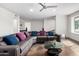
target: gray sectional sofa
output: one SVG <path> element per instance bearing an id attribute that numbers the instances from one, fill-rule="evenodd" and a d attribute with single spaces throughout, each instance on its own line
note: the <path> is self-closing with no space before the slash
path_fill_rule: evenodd
<path id="1" fill-rule="evenodd" d="M 26 40 L 22 41 L 19 41 L 19 43 L 15 45 L 7 45 L 4 41 L 2 36 L 0 39 L 0 56 L 23 56 L 27 55 L 27 53 L 30 49 L 34 43 L 39 43 L 43 42 L 44 43 L 46 41 L 48 41 L 52 39 L 56 39 L 57 36 L 32 36 L 28 37 Z M 59 39 L 58 38 L 58 40 L 59 40 Z"/>
<path id="2" fill-rule="evenodd" d="M 20 44 L 16 45 L 10 45 L 2 44 L 4 43 L 2 39 L 0 37 L 0 43 L 3 43 L 0 45 L 0 56 L 22 56 L 26 55 L 26 54 L 31 47 L 36 41 L 37 37 L 30 37 L 29 40 L 23 41 L 18 43 Z"/>

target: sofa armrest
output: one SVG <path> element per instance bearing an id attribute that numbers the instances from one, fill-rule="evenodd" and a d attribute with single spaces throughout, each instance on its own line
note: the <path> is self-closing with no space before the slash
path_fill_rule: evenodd
<path id="1" fill-rule="evenodd" d="M 20 54 L 20 49 L 18 45 L 8 45 L 6 46 L 0 46 L 0 56 L 17 56 L 15 55 L 19 56 Z"/>

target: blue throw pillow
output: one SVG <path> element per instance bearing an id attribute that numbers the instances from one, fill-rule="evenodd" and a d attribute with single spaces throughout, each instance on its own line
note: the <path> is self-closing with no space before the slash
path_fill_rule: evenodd
<path id="1" fill-rule="evenodd" d="M 18 44 L 18 41 L 15 35 L 11 35 L 3 37 L 3 42 L 4 40 L 6 44 L 9 45 L 14 45 Z"/>
<path id="2" fill-rule="evenodd" d="M 53 36 L 54 34 L 54 33 L 50 31 L 49 33 L 48 31 L 48 36 Z"/>
<path id="3" fill-rule="evenodd" d="M 31 34 L 31 36 L 37 36 L 37 32 L 36 31 L 32 31 Z"/>

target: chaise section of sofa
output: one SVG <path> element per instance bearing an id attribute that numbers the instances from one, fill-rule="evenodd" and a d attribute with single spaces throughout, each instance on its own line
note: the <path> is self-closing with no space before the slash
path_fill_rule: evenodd
<path id="1" fill-rule="evenodd" d="M 7 39 L 5 38 L 5 40 L 3 40 L 3 37 L 2 38 L 0 38 L 0 56 L 24 56 L 27 55 L 28 52 L 34 43 L 38 43 L 39 42 L 40 43 L 40 42 L 43 42 L 44 43 L 45 41 L 53 40 L 56 39 L 57 41 L 61 41 L 59 40 L 60 39 L 58 35 L 51 35 L 51 32 L 50 35 L 47 35 L 47 36 L 39 36 L 38 34 L 37 36 L 34 35 L 34 36 L 29 36 L 29 35 L 27 35 L 28 33 L 26 33 L 24 34 L 20 32 L 20 33 L 18 33 L 19 34 L 18 37 L 16 36 L 16 34 L 14 34 L 14 36 L 9 35 L 7 36 Z M 11 42 L 9 42 L 7 44 L 5 42 L 7 42 L 7 40 L 10 40 Z M 17 40 L 14 41 L 14 39 L 16 39 L 16 38 L 13 37 L 17 37 Z M 18 44 L 15 43 L 15 41 L 17 41 L 18 42 Z M 26 37 L 25 37 L 25 34 L 26 34 Z M 57 40 L 56 37 L 58 37 Z M 9 38 L 9 36 L 11 37 Z M 13 40 L 14 42 L 12 42 Z M 12 43 L 11 42 L 12 42 Z"/>
<path id="2" fill-rule="evenodd" d="M 21 56 L 27 55 L 28 52 L 34 43 L 36 43 L 36 41 L 37 37 L 30 37 L 29 40 L 22 42 L 19 44 L 21 50 L 20 53 Z"/>

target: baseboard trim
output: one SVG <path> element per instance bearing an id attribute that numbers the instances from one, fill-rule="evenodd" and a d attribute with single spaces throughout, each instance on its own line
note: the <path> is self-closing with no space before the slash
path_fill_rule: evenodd
<path id="1" fill-rule="evenodd" d="M 71 39 L 69 37 L 65 37 L 65 39 Z"/>
<path id="2" fill-rule="evenodd" d="M 69 37 L 66 38 L 69 40 L 70 40 L 75 43 L 79 45 L 79 41 L 76 40 Z"/>

